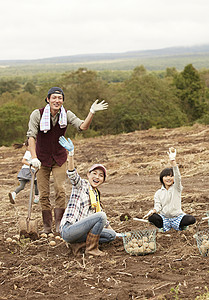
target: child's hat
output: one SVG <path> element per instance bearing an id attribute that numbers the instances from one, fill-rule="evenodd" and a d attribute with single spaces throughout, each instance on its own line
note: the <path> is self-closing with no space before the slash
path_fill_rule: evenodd
<path id="1" fill-rule="evenodd" d="M 101 164 L 94 164 L 94 166 L 93 164 L 89 170 L 89 173 L 96 169 L 101 169 L 104 173 L 104 180 L 105 180 L 107 173 L 106 168 Z"/>

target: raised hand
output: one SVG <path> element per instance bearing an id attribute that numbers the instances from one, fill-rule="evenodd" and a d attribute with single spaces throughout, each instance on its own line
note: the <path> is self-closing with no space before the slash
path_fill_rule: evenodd
<path id="1" fill-rule="evenodd" d="M 170 149 L 169 147 L 169 152 L 166 153 L 169 155 L 169 159 L 172 161 L 175 161 L 176 155 L 176 149 L 172 147 Z"/>
<path id="2" fill-rule="evenodd" d="M 97 99 L 92 105 L 90 109 L 90 112 L 94 114 L 96 111 L 104 110 L 108 108 L 108 103 L 105 102 L 105 100 L 102 100 L 99 104 L 98 102 L 99 100 Z"/>
<path id="3" fill-rule="evenodd" d="M 59 144 L 67 150 L 68 150 L 69 154 L 69 156 L 73 156 L 74 154 L 74 147 L 73 143 L 70 138 L 67 139 L 63 136 L 62 135 L 59 139 Z"/>

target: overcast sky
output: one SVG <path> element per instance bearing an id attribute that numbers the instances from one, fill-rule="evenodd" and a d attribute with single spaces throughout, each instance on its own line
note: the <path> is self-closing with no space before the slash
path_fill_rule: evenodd
<path id="1" fill-rule="evenodd" d="M 0 7 L 0 60 L 11 59 L 31 59 L 63 56 L 92 53 L 108 53 L 123 52 L 137 50 L 157 49 L 176 46 L 185 46 L 209 44 L 209 0 L 1 0 Z"/>

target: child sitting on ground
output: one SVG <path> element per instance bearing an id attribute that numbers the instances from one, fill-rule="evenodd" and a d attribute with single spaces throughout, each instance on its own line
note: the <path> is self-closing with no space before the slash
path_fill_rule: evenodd
<path id="1" fill-rule="evenodd" d="M 163 186 L 154 194 L 154 209 L 150 210 L 143 218 L 148 218 L 149 221 L 157 227 L 161 229 L 165 232 L 173 228 L 176 230 L 184 230 L 187 226 L 195 223 L 196 221 L 194 217 L 190 215 L 184 213 L 181 208 L 181 191 L 182 193 L 181 176 L 176 161 L 176 149 L 170 147 L 168 154 L 173 168 L 167 168 L 163 170 L 160 174 L 160 180 Z"/>
<path id="2" fill-rule="evenodd" d="M 102 210 L 100 204 L 100 194 L 98 187 L 105 181 L 106 175 L 106 170 L 104 166 L 100 164 L 94 164 L 89 170 L 87 174 L 88 180 L 82 179 L 77 172 L 74 166 L 74 145 L 70 139 L 66 140 L 64 136 L 59 138 L 59 143 L 69 152 L 68 167 L 67 174 L 71 181 L 72 185 L 72 192 L 66 209 L 60 224 L 60 232 L 63 239 L 70 244 L 74 255 L 78 254 L 80 249 L 85 246 L 85 253 L 90 255 L 99 256 L 103 256 L 106 254 L 98 249 L 99 243 L 110 242 L 116 238 L 116 234 L 109 224 L 106 215 Z"/>
<path id="3" fill-rule="evenodd" d="M 28 149 L 28 141 L 27 141 L 23 144 L 21 144 L 21 147 L 24 145 L 26 146 L 26 151 L 23 157 L 22 161 L 23 165 L 17 176 L 20 184 L 15 190 L 15 191 L 9 193 L 9 197 L 10 203 L 15 204 L 15 200 L 16 196 L 19 192 L 25 188 L 26 183 L 30 181 L 32 177 L 31 171 L 34 172 L 34 168 L 32 168 L 32 166 L 30 170 L 31 158 L 31 154 L 29 150 Z M 39 193 L 37 185 L 37 179 L 35 179 L 34 184 L 35 190 L 34 203 L 38 204 L 37 203 L 39 202 Z M 19 149 L 20 147 L 20 146 L 18 147 Z"/>

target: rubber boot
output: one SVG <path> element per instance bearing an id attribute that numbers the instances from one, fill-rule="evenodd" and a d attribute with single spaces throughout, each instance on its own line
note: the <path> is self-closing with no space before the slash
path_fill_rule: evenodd
<path id="1" fill-rule="evenodd" d="M 42 215 L 44 230 L 43 232 L 47 234 L 52 232 L 52 214 L 51 210 L 44 210 L 42 211 Z"/>
<path id="2" fill-rule="evenodd" d="M 86 239 L 86 248 L 85 253 L 89 255 L 99 256 L 103 256 L 106 254 L 98 249 L 99 243 L 99 237 L 100 237 L 99 235 L 95 235 L 90 232 L 89 232 Z"/>
<path id="3" fill-rule="evenodd" d="M 61 220 L 65 210 L 64 208 L 54 208 L 54 212 L 55 224 L 55 229 L 56 233 L 59 233 L 59 229 Z"/>

